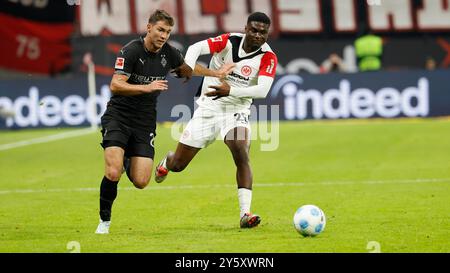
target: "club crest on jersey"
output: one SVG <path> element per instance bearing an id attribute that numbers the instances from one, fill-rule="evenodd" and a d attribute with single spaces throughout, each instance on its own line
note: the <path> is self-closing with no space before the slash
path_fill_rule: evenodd
<path id="1" fill-rule="evenodd" d="M 247 66 L 243 66 L 241 69 L 241 71 L 242 75 L 247 76 L 249 76 L 252 72 L 252 71 L 251 67 L 250 67 L 246 65 Z"/>
<path id="2" fill-rule="evenodd" d="M 124 68 L 124 64 L 125 60 L 124 58 L 118 57 L 116 60 L 115 65 L 115 69 L 122 69 Z"/>
<path id="3" fill-rule="evenodd" d="M 161 55 L 161 59 L 162 57 L 161 62 L 161 64 L 164 68 L 167 64 L 167 60 L 165 59 L 165 55 Z"/>

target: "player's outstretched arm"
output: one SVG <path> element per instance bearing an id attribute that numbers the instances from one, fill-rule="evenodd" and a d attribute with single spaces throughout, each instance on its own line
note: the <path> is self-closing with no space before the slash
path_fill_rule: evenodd
<path id="1" fill-rule="evenodd" d="M 231 87 L 224 81 L 220 81 L 223 83 L 218 86 L 209 86 L 207 87 L 215 90 L 210 92 L 204 94 L 210 97 L 215 97 L 214 99 L 226 96 L 232 96 L 242 98 L 265 98 L 270 90 L 272 84 L 274 80 L 272 77 L 266 76 L 258 76 L 258 84 L 253 86 L 247 87 Z"/>
<path id="2" fill-rule="evenodd" d="M 234 70 L 235 64 L 231 63 L 222 65 L 220 69 L 216 70 L 213 70 L 203 66 L 203 65 L 197 63 L 194 70 L 192 72 L 192 70 L 186 63 L 182 63 L 184 64 L 174 70 L 171 72 L 175 73 L 178 78 L 186 78 L 185 82 L 189 80 L 193 74 L 193 76 L 204 76 L 215 77 L 223 79 L 224 78 Z"/>
<path id="3" fill-rule="evenodd" d="M 207 76 L 220 78 L 222 79 L 232 72 L 235 67 L 235 63 L 230 63 L 222 65 L 219 70 L 212 70 L 201 65 L 197 63 L 193 72 L 193 75 L 198 76 Z"/>
<path id="4" fill-rule="evenodd" d="M 212 70 L 196 63 L 199 57 L 200 56 L 209 54 L 218 53 L 225 49 L 228 41 L 229 34 L 224 34 L 215 38 L 211 38 L 197 42 L 188 47 L 185 58 L 185 63 L 193 69 L 193 75 L 198 76 L 209 76 L 214 77 L 223 78 L 230 73 L 234 69 L 234 64 L 227 64 L 223 65 L 220 69 L 216 70 Z"/>
<path id="5" fill-rule="evenodd" d="M 203 40 L 196 43 L 195 43 L 188 47 L 185 58 L 185 63 L 189 66 L 194 70 L 196 68 L 196 64 L 198 59 L 200 55 L 204 55 L 211 54 L 211 53 L 207 40 Z"/>
<path id="6" fill-rule="evenodd" d="M 177 78 L 185 78 L 185 81 L 183 82 L 187 82 L 192 77 L 193 73 L 193 71 L 191 67 L 189 66 L 184 62 L 183 64 L 176 68 L 171 71 L 171 73 L 175 73 Z"/>
<path id="7" fill-rule="evenodd" d="M 162 91 L 167 90 L 168 86 L 167 84 L 167 80 L 157 80 L 145 85 L 135 85 L 127 83 L 129 77 L 126 75 L 118 74 L 114 74 L 111 81 L 110 85 L 110 89 L 113 94 L 128 96 L 140 95 L 145 93 L 149 93 L 157 91 Z"/>

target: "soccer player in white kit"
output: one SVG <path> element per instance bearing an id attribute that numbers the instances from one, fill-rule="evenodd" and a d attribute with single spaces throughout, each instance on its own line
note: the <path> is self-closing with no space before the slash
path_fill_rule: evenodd
<path id="1" fill-rule="evenodd" d="M 235 63 L 233 71 L 223 79 L 211 77 L 204 77 L 201 89 L 201 95 L 197 101 L 198 107 L 182 134 L 175 153 L 171 152 L 159 163 L 155 171 L 155 180 L 159 183 L 165 179 L 169 171 L 180 172 L 186 167 L 199 150 L 206 147 L 216 139 L 219 134 L 231 151 L 237 170 L 236 174 L 240 212 L 240 228 L 255 228 L 261 221 L 260 216 L 251 213 L 250 209 L 252 197 L 252 173 L 249 161 L 250 135 L 251 128 L 249 122 L 250 108 L 253 98 L 266 98 L 274 79 L 277 63 L 277 57 L 266 42 L 268 38 L 270 23 L 270 19 L 265 13 L 255 12 L 248 17 L 245 33 L 229 33 L 195 43 L 189 47 L 185 57 L 185 63 L 193 68 L 199 56 L 209 54 L 213 55 L 209 65 L 209 69 L 219 69 L 223 64 Z"/>

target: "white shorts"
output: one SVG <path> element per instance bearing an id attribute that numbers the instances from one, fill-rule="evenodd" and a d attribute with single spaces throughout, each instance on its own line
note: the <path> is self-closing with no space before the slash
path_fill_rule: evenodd
<path id="1" fill-rule="evenodd" d="M 249 138 L 250 139 L 251 128 L 249 120 L 250 110 L 241 110 L 230 112 L 218 112 L 200 107 L 194 112 L 193 118 L 188 123 L 180 139 L 180 142 L 191 147 L 202 148 L 206 147 L 218 138 L 220 133 L 221 140 L 224 140 L 228 132 L 232 129 L 238 127 L 243 127 L 248 128 Z"/>

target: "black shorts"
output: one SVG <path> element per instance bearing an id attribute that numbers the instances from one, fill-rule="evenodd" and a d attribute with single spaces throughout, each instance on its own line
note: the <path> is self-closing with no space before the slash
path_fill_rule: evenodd
<path id="1" fill-rule="evenodd" d="M 125 151 L 125 156 L 130 157 L 136 156 L 154 159 L 154 139 L 156 135 L 154 127 L 152 129 L 134 128 L 130 127 L 119 121 L 113 118 L 102 118 L 102 129 L 101 131 L 103 138 L 101 145 L 104 149 L 108 147 L 115 146 L 122 147 Z"/>

